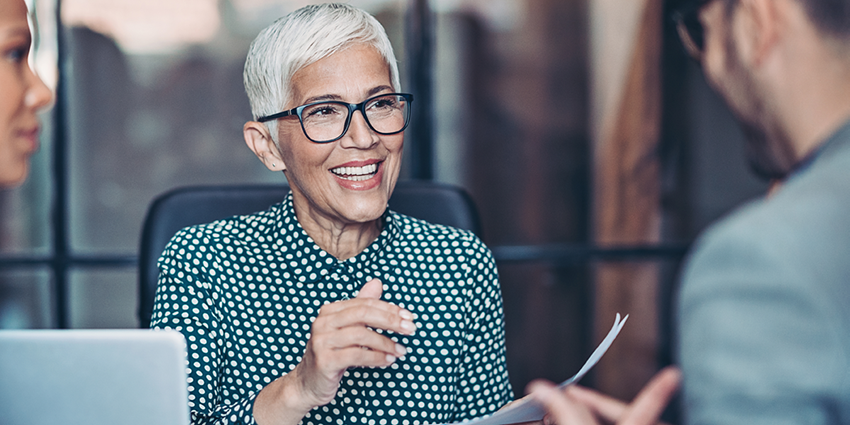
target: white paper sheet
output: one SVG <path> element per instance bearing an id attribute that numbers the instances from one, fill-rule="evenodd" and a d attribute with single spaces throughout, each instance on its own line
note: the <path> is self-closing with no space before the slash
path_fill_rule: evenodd
<path id="1" fill-rule="evenodd" d="M 545 414 L 545 409 L 534 400 L 526 398 L 513 403 L 508 407 L 488 416 L 457 423 L 452 425 L 507 425 L 541 420 Z M 626 322 L 628 314 L 622 320 L 617 312 L 613 327 L 581 368 L 575 375 L 559 384 L 560 388 L 576 383 L 598 362 L 610 346 Z"/>

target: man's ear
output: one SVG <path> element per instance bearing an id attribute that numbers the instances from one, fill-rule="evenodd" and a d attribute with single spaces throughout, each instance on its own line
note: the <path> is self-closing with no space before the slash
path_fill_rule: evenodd
<path id="1" fill-rule="evenodd" d="M 740 7 L 738 17 L 740 21 L 735 29 L 739 38 L 744 43 L 739 43 L 742 56 L 754 66 L 757 67 L 764 63 L 780 41 L 782 30 L 786 23 L 784 21 L 787 5 L 784 0 L 740 0 L 738 5 L 732 7 Z"/>
<path id="2" fill-rule="evenodd" d="M 263 163 L 268 168 L 273 171 L 285 171 L 286 168 L 279 150 L 265 125 L 259 122 L 253 121 L 249 121 L 243 127 L 243 134 L 245 142 L 248 146 Z"/>

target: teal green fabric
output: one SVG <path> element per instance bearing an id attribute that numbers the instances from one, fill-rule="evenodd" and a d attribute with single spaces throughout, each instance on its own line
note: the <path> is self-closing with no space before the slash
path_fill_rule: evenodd
<path id="1" fill-rule="evenodd" d="M 253 423 L 252 408 L 256 395 L 267 384 L 292 370 L 300 361 L 310 334 L 310 326 L 322 305 L 355 297 L 363 284 L 376 277 L 385 285 L 382 299 L 405 308 L 416 314 L 417 333 L 409 336 L 380 331 L 408 348 L 408 354 L 386 368 L 352 368 L 344 373 L 336 399 L 314 409 L 301 422 L 307 424 L 406 424 L 455 422 L 492 413 L 513 398 L 506 367 L 502 300 L 495 263 L 488 248 L 471 232 L 433 224 L 389 211 L 382 218 L 384 225 L 380 236 L 359 255 L 341 262 L 316 245 L 296 220 L 291 196 L 266 211 L 184 229 L 173 237 L 159 261 L 160 275 L 151 327 L 178 329 L 187 337 L 190 402 L 193 423 Z"/>

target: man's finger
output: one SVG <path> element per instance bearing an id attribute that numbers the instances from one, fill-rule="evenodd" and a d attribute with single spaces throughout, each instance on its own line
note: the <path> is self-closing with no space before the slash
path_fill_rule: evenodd
<path id="1" fill-rule="evenodd" d="M 619 423 L 621 425 L 632 425 L 655 424 L 669 402 L 678 389 L 681 379 L 681 373 L 676 367 L 670 366 L 657 373 L 651 380 L 640 392 L 636 397 Z"/>
<path id="2" fill-rule="evenodd" d="M 560 424 L 570 424 L 593 425 L 598 424 L 588 409 L 573 399 L 567 394 L 558 390 L 555 386 L 550 383 L 543 381 L 533 381 L 528 387 L 530 394 L 544 405 L 553 423 Z"/>
<path id="3" fill-rule="evenodd" d="M 563 391 L 592 411 L 594 415 L 601 418 L 610 423 L 614 423 L 626 413 L 628 406 L 624 402 L 593 390 L 578 386 L 569 386 Z"/>

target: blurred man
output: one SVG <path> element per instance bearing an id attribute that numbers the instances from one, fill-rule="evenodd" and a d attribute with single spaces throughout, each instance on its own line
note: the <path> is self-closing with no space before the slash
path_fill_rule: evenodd
<path id="1" fill-rule="evenodd" d="M 684 397 L 687 422 L 703 424 L 737 423 L 758 424 L 850 424 L 850 121 L 850 3 L 846 0 L 712 0 L 695 9 L 705 33 L 700 46 L 699 26 L 682 32 L 701 61 L 706 75 L 739 119 L 747 135 L 749 162 L 756 173 L 783 183 L 771 196 L 747 205 L 709 230 L 700 240 L 685 272 L 679 302 L 679 356 L 684 376 Z M 680 28 L 688 28 L 686 16 Z"/>
<path id="2" fill-rule="evenodd" d="M 755 173 L 782 183 L 771 195 L 747 205 L 709 229 L 698 241 L 685 269 L 679 301 L 679 357 L 682 368 L 685 418 L 688 424 L 850 424 L 850 0 L 710 0 L 692 1 L 677 15 L 680 35 L 693 56 L 699 60 L 710 83 L 722 95 L 743 126 L 748 139 L 747 155 Z M 544 386 L 536 393 L 550 408 L 556 422 L 583 416 L 588 423 L 598 418 L 644 423 L 654 423 L 669 390 L 639 398 L 630 406 L 612 404 L 599 395 L 578 389 L 555 395 Z"/>

